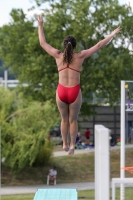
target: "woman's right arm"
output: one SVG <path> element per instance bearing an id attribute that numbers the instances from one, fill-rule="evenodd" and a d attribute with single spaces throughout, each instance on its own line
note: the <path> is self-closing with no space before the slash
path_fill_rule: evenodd
<path id="1" fill-rule="evenodd" d="M 89 49 L 81 51 L 79 54 L 81 58 L 85 59 L 85 58 L 89 57 L 99 50 L 107 44 L 114 36 L 120 32 L 121 28 L 119 27 L 116 29 L 109 35 L 105 38 L 99 42 L 94 46 Z"/>
<path id="2" fill-rule="evenodd" d="M 40 44 L 45 51 L 49 54 L 55 58 L 58 58 L 60 53 L 62 53 L 60 51 L 54 48 L 46 42 L 46 40 L 43 29 L 43 20 L 41 15 L 39 15 L 37 21 L 38 19 L 38 32 L 39 40 Z"/>

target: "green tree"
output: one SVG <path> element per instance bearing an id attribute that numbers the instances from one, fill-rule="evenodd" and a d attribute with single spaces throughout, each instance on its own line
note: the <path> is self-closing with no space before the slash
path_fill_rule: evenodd
<path id="1" fill-rule="evenodd" d="M 132 26 L 131 26 L 133 19 L 133 13 L 130 7 L 119 5 L 118 0 L 110 0 L 106 1 L 100 0 L 62 0 L 58 1 L 50 0 L 49 3 L 50 7 L 46 9 L 42 9 L 45 21 L 44 25 L 45 33 L 48 43 L 57 48 L 62 50 L 62 40 L 67 35 L 74 35 L 77 40 L 77 52 L 87 48 L 90 48 L 116 28 L 119 24 L 122 28 L 122 33 L 117 36 L 105 47 L 91 57 L 85 60 L 81 76 L 81 85 L 84 99 L 81 111 L 83 115 L 86 114 L 90 108 L 88 105 L 93 98 L 93 94 L 104 97 L 111 104 L 116 103 L 120 96 L 120 80 L 125 79 L 127 80 L 132 79 L 133 69 L 133 57 L 132 50 L 128 47 L 133 43 Z M 37 28 L 34 24 L 34 19 L 31 21 L 27 20 L 22 10 L 13 10 L 11 13 L 12 19 L 12 23 L 1 28 L 1 33 L 0 38 L 1 46 L 0 55 L 6 64 L 11 67 L 14 72 L 17 72 L 18 77 L 21 82 L 26 82 L 30 85 L 24 90 L 29 93 L 35 94 L 34 88 L 38 88 L 35 96 L 40 100 L 44 100 L 53 99 L 58 80 L 58 75 L 56 67 L 55 60 L 42 50 L 38 41 Z M 47 0 L 36 0 L 41 9 L 41 4 Z"/>
<path id="2" fill-rule="evenodd" d="M 44 103 L 36 102 L 31 99 L 25 99 L 21 93 L 16 95 L 15 91 L 6 90 L 0 87 L 0 121 L 2 136 L 2 156 L 5 160 L 4 164 L 10 167 L 14 171 L 16 172 L 28 165 L 32 166 L 37 160 L 41 164 L 47 163 L 52 153 L 52 146 L 50 142 L 46 139 L 50 129 L 54 124 L 58 122 L 58 113 L 56 113 L 53 105 L 48 101 Z M 40 152 L 44 151 L 43 152 L 43 158 L 41 155 L 41 160 L 39 160 L 40 156 Z"/>
<path id="3" fill-rule="evenodd" d="M 0 61 L 0 77 L 4 78 L 4 74 L 5 68 L 4 69 L 3 64 L 1 60 Z M 8 79 L 12 79 L 10 80 L 15 79 L 15 77 L 12 73 L 8 72 Z"/>
<path id="4" fill-rule="evenodd" d="M 19 82 L 24 82 L 28 83 L 29 87 L 22 88 L 26 94 L 32 94 L 35 99 L 43 101 L 53 99 L 53 93 L 55 93 L 55 85 L 54 87 L 55 80 L 53 80 L 58 77 L 57 73 L 54 60 L 50 60 L 50 56 L 47 55 L 45 56 L 43 51 L 38 42 L 37 29 L 34 25 L 34 21 L 27 20 L 26 16 L 21 9 L 15 10 L 14 8 L 11 13 L 12 21 L 9 25 L 5 25 L 1 28 L 1 32 L 0 41 L 2 49 L 1 48 L 0 56 L 4 62 L 4 66 L 9 66 L 9 69 L 16 74 L 16 77 L 21 81 Z"/>

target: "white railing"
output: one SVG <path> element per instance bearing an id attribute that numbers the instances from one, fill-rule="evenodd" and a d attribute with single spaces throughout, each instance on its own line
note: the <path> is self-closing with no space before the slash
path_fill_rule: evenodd
<path id="1" fill-rule="evenodd" d="M 127 187 L 133 187 L 133 178 L 113 178 L 112 181 L 112 200 L 116 200 L 116 189 L 118 186 L 120 189 L 122 183 L 124 188 Z M 123 193 L 122 196 L 123 199 L 125 199 L 125 193 Z M 118 185 L 119 183 L 119 186 Z M 132 189 L 131 190 L 132 192 Z"/>
<path id="2" fill-rule="evenodd" d="M 4 72 L 4 80 L 3 77 L 0 77 L 0 86 L 2 86 L 6 88 L 9 87 L 10 88 L 14 88 L 19 84 L 19 80 L 8 80 L 8 72 L 6 69 Z M 29 84 L 23 83 L 22 86 L 26 86 Z"/>
<path id="3" fill-rule="evenodd" d="M 95 125 L 95 200 L 109 200 L 110 198 L 110 130 L 102 125 Z"/>
<path id="4" fill-rule="evenodd" d="M 19 81 L 17 80 L 0 80 L 0 86 L 2 86 L 12 88 L 16 87 L 19 83 Z"/>
<path id="5" fill-rule="evenodd" d="M 2 86 L 6 88 L 9 87 L 10 88 L 14 88 L 19 84 L 19 80 L 1 80 L 0 78 L 0 86 Z M 21 85 L 26 86 L 29 84 L 24 83 Z"/>

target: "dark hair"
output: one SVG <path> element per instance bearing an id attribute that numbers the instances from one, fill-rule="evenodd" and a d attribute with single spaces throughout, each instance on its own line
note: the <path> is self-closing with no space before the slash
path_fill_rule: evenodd
<path id="1" fill-rule="evenodd" d="M 71 64 L 72 63 L 73 55 L 73 51 L 76 46 L 76 39 L 72 36 L 67 36 L 64 40 L 63 42 L 64 48 L 63 61 L 63 65 L 64 63 Z"/>

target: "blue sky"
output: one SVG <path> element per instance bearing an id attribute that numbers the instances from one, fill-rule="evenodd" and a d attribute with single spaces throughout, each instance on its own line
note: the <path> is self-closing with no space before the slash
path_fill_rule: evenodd
<path id="1" fill-rule="evenodd" d="M 35 4 L 33 0 L 3 0 L 3 1 L 1 0 L 0 3 L 0 26 L 4 25 L 2 24 L 6 24 L 10 21 L 10 17 L 9 14 L 13 8 L 22 8 L 25 13 L 28 13 L 29 16 L 34 14 L 32 13 L 34 12 L 29 12 L 29 14 L 27 10 L 33 6 L 35 6 Z M 133 8 L 133 0 L 119 0 L 120 3 L 123 4 L 130 1 L 132 5 Z M 39 9 L 36 9 L 36 13 L 39 14 Z"/>

